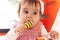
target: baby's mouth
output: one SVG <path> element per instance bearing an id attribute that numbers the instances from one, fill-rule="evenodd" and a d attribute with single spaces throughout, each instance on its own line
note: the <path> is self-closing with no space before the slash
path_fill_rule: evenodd
<path id="1" fill-rule="evenodd" d="M 32 28 L 32 23 L 33 25 L 32 21 L 28 20 L 25 22 L 25 28 L 29 28 L 28 29 Z"/>

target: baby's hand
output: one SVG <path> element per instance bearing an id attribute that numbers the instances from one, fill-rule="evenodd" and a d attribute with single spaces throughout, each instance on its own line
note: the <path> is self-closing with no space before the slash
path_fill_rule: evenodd
<path id="1" fill-rule="evenodd" d="M 15 27 L 14 28 L 15 33 L 18 33 L 19 34 L 25 31 L 25 29 L 24 24 L 19 24 Z"/>
<path id="2" fill-rule="evenodd" d="M 50 33 L 50 37 L 54 39 L 58 39 L 59 37 L 59 33 L 55 31 L 51 31 Z"/>

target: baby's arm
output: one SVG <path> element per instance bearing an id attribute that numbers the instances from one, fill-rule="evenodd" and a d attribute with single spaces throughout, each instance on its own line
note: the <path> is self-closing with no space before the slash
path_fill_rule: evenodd
<path id="1" fill-rule="evenodd" d="M 23 30 L 24 32 L 24 25 L 20 24 L 15 27 L 10 29 L 10 30 L 6 35 L 4 40 L 16 40 L 19 35 L 22 34 Z"/>
<path id="2" fill-rule="evenodd" d="M 4 39 L 5 40 L 16 40 L 16 38 L 17 38 L 19 34 L 17 32 L 16 34 L 13 28 L 11 29 L 10 30 L 6 35 Z"/>

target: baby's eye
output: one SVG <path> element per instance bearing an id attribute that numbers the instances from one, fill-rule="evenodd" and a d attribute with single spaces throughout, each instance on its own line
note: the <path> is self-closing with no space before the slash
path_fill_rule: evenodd
<path id="1" fill-rule="evenodd" d="M 25 11 L 26 14 L 28 14 L 28 11 Z"/>
<path id="2" fill-rule="evenodd" d="M 34 12 L 34 15 L 38 14 L 36 13 L 38 12 Z"/>

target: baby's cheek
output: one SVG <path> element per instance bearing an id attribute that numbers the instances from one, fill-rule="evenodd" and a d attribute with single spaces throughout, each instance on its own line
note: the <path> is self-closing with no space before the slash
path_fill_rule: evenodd
<path id="1" fill-rule="evenodd" d="M 21 21 L 23 24 L 25 21 L 25 19 L 22 18 Z"/>
<path id="2" fill-rule="evenodd" d="M 34 18 L 34 21 L 37 22 L 39 21 L 39 18 Z"/>

